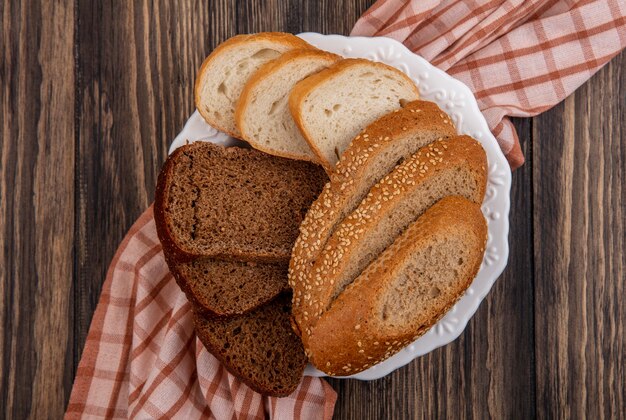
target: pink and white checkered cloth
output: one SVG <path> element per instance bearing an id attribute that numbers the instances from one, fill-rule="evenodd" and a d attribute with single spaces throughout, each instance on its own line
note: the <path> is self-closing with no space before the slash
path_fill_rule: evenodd
<path id="1" fill-rule="evenodd" d="M 171 418 L 262 419 L 268 416 L 275 419 L 305 418 L 310 419 L 328 419 L 332 417 L 336 394 L 326 382 L 319 378 L 305 377 L 295 392 L 286 398 L 263 397 L 235 378 L 208 352 L 194 334 L 190 305 L 168 270 L 157 235 L 151 206 L 136 222 L 121 244 L 110 266 L 78 369 L 65 418 Z"/>
<path id="2" fill-rule="evenodd" d="M 554 106 L 575 90 L 626 46 L 626 0 L 602 0 L 588 1 L 566 0 L 378 0 L 357 22 L 351 35 L 390 37 L 402 42 L 411 50 L 468 85 L 476 96 L 479 106 L 513 169 L 523 164 L 524 160 L 515 129 L 507 117 L 527 117 L 536 115 Z"/>
<path id="3" fill-rule="evenodd" d="M 65 417 L 168 418 L 331 418 L 336 397 L 335 391 L 321 379 L 306 377 L 290 397 L 279 399 L 262 397 L 230 375 L 214 357 L 209 354 L 194 335 L 189 304 L 170 274 L 162 254 L 150 208 L 135 223 L 120 246 L 111 264 L 92 323 Z M 626 2 L 622 0 L 597 1 L 531 0 L 504 1 L 500 0 L 380 0 L 358 21 L 353 31 L 354 35 L 389 36 L 402 42 L 412 50 L 467 84 L 474 92 L 485 117 L 514 169 L 524 162 L 515 130 L 506 116 L 532 116 L 556 105 L 626 46 Z"/>

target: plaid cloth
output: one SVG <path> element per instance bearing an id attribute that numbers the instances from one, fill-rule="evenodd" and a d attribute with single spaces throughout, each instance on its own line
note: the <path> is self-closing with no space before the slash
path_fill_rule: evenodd
<path id="1" fill-rule="evenodd" d="M 121 244 L 110 266 L 78 369 L 66 414 L 67 419 L 84 417 L 129 418 L 202 418 L 235 419 L 261 418 L 289 419 L 294 418 L 327 419 L 332 417 L 336 394 L 324 380 L 305 376 L 295 393 L 285 398 L 263 397 L 235 378 L 208 352 L 194 334 L 191 316 L 191 307 L 168 270 L 157 235 L 151 206 L 136 222 Z"/>
<path id="2" fill-rule="evenodd" d="M 403 43 L 411 50 L 466 84 L 471 88 L 488 123 L 513 169 L 523 164 L 524 160 L 515 129 L 506 116 L 527 117 L 539 114 L 557 104 L 582 84 L 626 46 L 626 2 L 622 0 L 575 1 L 569 0 L 378 0 L 358 21 L 350 35 L 383 36 L 393 38 Z"/>
<path id="3" fill-rule="evenodd" d="M 91 326 L 65 417 L 204 418 L 331 418 L 337 394 L 321 379 L 305 377 L 297 390 L 287 398 L 263 398 L 230 375 L 216 359 L 208 353 L 193 333 L 189 304 L 167 269 L 156 233 L 151 207 L 141 216 L 124 239 L 111 264 Z M 533 116 L 553 106 L 576 89 L 626 45 L 626 5 L 624 1 L 503 0 L 379 0 L 357 23 L 351 34 L 394 37 L 434 64 L 466 83 L 474 91 L 480 107 L 513 168 L 520 166 L 524 160 L 515 130 L 506 116 Z"/>

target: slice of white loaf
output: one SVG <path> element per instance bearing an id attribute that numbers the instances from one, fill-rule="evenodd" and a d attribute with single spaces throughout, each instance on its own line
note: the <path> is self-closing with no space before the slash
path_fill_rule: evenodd
<path id="1" fill-rule="evenodd" d="M 431 207 L 367 268 L 332 304 L 313 329 L 310 340 L 304 345 L 311 364 L 331 375 L 349 375 L 359 372 L 388 358 L 423 334 L 446 313 L 463 294 L 477 274 L 483 258 L 487 237 L 487 226 L 479 205 L 463 198 L 450 196 L 441 200 Z"/>
<path id="2" fill-rule="evenodd" d="M 303 80 L 294 86 L 289 99 L 290 110 L 301 132 L 328 172 L 332 172 L 339 158 L 350 142 L 363 128 L 383 115 L 401 107 L 401 101 L 411 101 L 418 98 L 418 90 L 410 78 L 399 70 L 387 65 L 363 59 L 347 59 L 338 62 L 332 66 Z"/>
<path id="3" fill-rule="evenodd" d="M 267 32 L 250 35 L 239 35 L 231 38 L 218 46 L 206 59 L 202 65 L 197 77 L 195 85 L 195 102 L 198 110 L 208 124 L 235 137 L 240 137 L 240 133 L 236 126 L 234 117 L 235 107 L 244 86 L 250 76 L 262 65 L 278 57 L 283 53 L 295 49 L 314 48 L 301 39 L 291 34 L 275 32 Z"/>
<path id="4" fill-rule="evenodd" d="M 340 223 L 328 241 L 324 250 L 309 271 L 312 277 L 310 282 L 315 286 L 308 290 L 308 298 L 298 303 L 302 310 L 294 311 L 294 320 L 302 333 L 303 340 L 306 344 L 309 338 L 307 333 L 314 327 L 317 320 L 343 290 L 416 219 L 437 201 L 449 195 L 460 196 L 480 205 L 484 198 L 487 176 L 487 161 L 485 153 L 480 143 L 468 136 L 460 136 L 445 140 L 437 141 L 421 148 L 418 152 L 405 160 L 373 187 L 357 208 Z M 308 317 L 301 316 L 305 311 Z"/>
<path id="5" fill-rule="evenodd" d="M 295 159 L 319 162 L 318 158 L 313 152 L 301 134 L 294 121 L 288 108 L 288 99 L 293 86 L 302 79 L 320 71 L 342 58 L 338 56 L 321 50 L 306 49 L 290 51 L 267 63 L 252 75 L 244 87 L 235 112 L 235 120 L 243 139 L 257 149 L 273 155 Z"/>

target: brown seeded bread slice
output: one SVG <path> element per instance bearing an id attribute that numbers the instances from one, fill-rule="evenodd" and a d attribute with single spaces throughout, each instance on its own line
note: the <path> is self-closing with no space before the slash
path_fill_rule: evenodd
<path id="1" fill-rule="evenodd" d="M 234 137 L 240 137 L 240 133 L 236 125 L 234 117 L 235 107 L 244 86 L 251 75 L 264 64 L 290 50 L 299 49 L 314 48 L 309 44 L 292 34 L 276 32 L 267 32 L 248 35 L 239 35 L 231 38 L 219 45 L 204 61 L 197 75 L 194 91 L 196 107 L 208 124 Z"/>
<path id="2" fill-rule="evenodd" d="M 385 64 L 363 59 L 344 59 L 325 69 L 302 80 L 294 86 L 289 98 L 289 108 L 296 123 L 312 150 L 316 153 L 327 172 L 331 173 L 340 157 L 353 138 L 366 126 L 387 113 L 400 108 L 403 101 L 412 101 L 418 99 L 418 89 L 412 80 L 400 70 Z"/>
<path id="3" fill-rule="evenodd" d="M 326 185 L 318 199 L 312 204 L 300 228 L 300 234 L 294 246 L 290 263 L 289 282 L 294 291 L 295 302 L 302 298 L 313 285 L 309 284 L 308 271 L 318 257 L 336 226 L 351 212 L 357 207 L 373 185 L 390 172 L 398 162 L 411 156 L 422 147 L 438 139 L 456 136 L 456 130 L 448 116 L 434 102 L 424 101 L 415 101 L 405 105 L 402 109 L 383 116 L 360 133 L 352 142 L 338 163 L 335 172 L 330 176 L 331 182 Z M 296 304 L 294 312 L 299 310 Z"/>
<path id="4" fill-rule="evenodd" d="M 227 148 L 207 142 L 196 142 L 177 149 L 167 160 L 159 176 L 155 200 L 155 220 L 159 237 L 165 249 L 175 263 L 190 261 L 200 257 L 258 262 L 288 262 L 298 232 L 298 227 L 311 203 L 318 195 L 327 179 L 322 168 L 311 163 L 275 157 L 255 150 L 233 147 Z"/>
<path id="5" fill-rule="evenodd" d="M 283 294 L 271 302 L 259 308 L 240 316 L 223 318 L 207 318 L 194 311 L 194 322 L 197 335 L 208 351 L 221 361 L 227 370 L 261 394 L 280 397 L 290 395 L 296 388 L 301 380 L 307 361 L 302 344 L 291 328 L 289 320 L 290 298 L 289 294 Z"/>
<path id="6" fill-rule="evenodd" d="M 328 241 L 323 252 L 309 271 L 307 278 L 308 284 L 313 285 L 304 295 L 296 294 L 294 317 L 305 343 L 317 320 L 343 290 L 349 284 L 414 221 L 425 211 L 440 199 L 450 195 L 462 196 L 477 204 L 482 204 L 487 180 L 487 162 L 485 153 L 480 143 L 468 136 L 460 136 L 434 142 L 424 147 L 400 164 L 372 188 L 360 205 L 340 223 Z"/>
<path id="7" fill-rule="evenodd" d="M 270 264 L 232 261 L 225 261 L 206 258 L 200 258 L 195 261 L 177 264 L 168 262 L 169 267 L 178 284 L 197 310 L 208 316 L 227 316 L 240 315 L 258 307 L 272 300 L 279 294 L 288 289 L 287 280 L 287 264 L 281 263 Z"/>
<path id="8" fill-rule="evenodd" d="M 339 295 L 330 308 L 319 320 L 314 328 L 306 349 L 311 362 L 318 368 L 331 375 L 350 375 L 361 371 L 391 356 L 423 334 L 453 306 L 469 286 L 479 270 L 482 260 L 487 238 L 487 226 L 478 204 L 459 197 L 446 197 L 430 208 L 400 237 L 375 260 L 358 278 Z"/>
<path id="9" fill-rule="evenodd" d="M 288 101 L 289 95 L 294 85 L 304 78 L 329 66 L 341 59 L 341 57 L 324 51 L 311 49 L 289 51 L 264 65 L 250 77 L 243 89 L 235 111 L 235 120 L 243 138 L 255 148 L 273 155 L 319 163 L 319 159 L 310 148 L 297 127 L 288 109 Z"/>

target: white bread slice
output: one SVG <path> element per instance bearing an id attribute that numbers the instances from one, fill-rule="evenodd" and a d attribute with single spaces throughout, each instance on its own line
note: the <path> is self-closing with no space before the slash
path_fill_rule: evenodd
<path id="1" fill-rule="evenodd" d="M 401 107 L 401 101 L 413 101 L 419 97 L 417 87 L 407 75 L 395 68 L 382 63 L 378 63 L 363 59 L 345 59 L 328 68 L 307 78 L 295 85 L 289 99 L 290 110 L 301 132 L 328 172 L 332 172 L 338 160 L 351 141 L 363 128 L 385 114 Z"/>
<path id="2" fill-rule="evenodd" d="M 314 202 L 300 227 L 300 234 L 294 245 L 290 262 L 289 282 L 294 291 L 294 305 L 293 310 L 296 315 L 302 310 L 301 301 L 307 296 L 314 285 L 311 281 L 310 270 L 337 225 L 356 208 L 371 188 L 394 168 L 400 160 L 408 158 L 424 146 L 440 138 L 446 138 L 456 135 L 456 130 L 449 118 L 435 103 L 426 101 L 415 101 L 405 105 L 405 107 L 382 117 L 368 127 L 354 139 L 342 157 L 318 199 Z"/>
<path id="3" fill-rule="evenodd" d="M 316 321 L 342 291 L 349 284 L 419 216 L 436 202 L 449 195 L 462 196 L 478 204 L 483 202 L 487 177 L 487 162 L 485 153 L 480 143 L 468 136 L 461 136 L 445 140 L 437 141 L 426 146 L 400 164 L 372 188 L 360 205 L 340 223 L 328 241 L 322 253 L 308 272 L 308 283 L 314 285 L 308 292 L 306 298 L 299 300 L 299 310 L 294 313 L 294 320 L 301 331 L 304 342 Z"/>
<path id="4" fill-rule="evenodd" d="M 235 113 L 236 124 L 243 138 L 255 148 L 273 155 L 301 160 L 306 160 L 318 163 L 319 159 L 312 151 L 297 127 L 288 109 L 288 100 L 291 90 L 295 84 L 306 77 L 327 67 L 340 60 L 340 56 L 319 50 L 305 49 L 307 50 L 295 50 L 285 53 L 264 65 L 250 77 L 241 94 Z"/>
<path id="5" fill-rule="evenodd" d="M 240 35 L 233 37 L 219 45 L 205 60 L 201 67 L 196 80 L 194 91 L 196 107 L 208 124 L 234 137 L 240 137 L 234 118 L 234 110 L 242 90 L 249 77 L 262 65 L 288 51 L 295 49 L 313 48 L 310 44 L 291 34 L 276 32 L 267 32 L 249 35 Z"/>
<path id="6" fill-rule="evenodd" d="M 486 245 L 487 227 L 479 205 L 463 198 L 450 196 L 443 199 L 431 207 L 367 268 L 333 303 L 331 307 L 320 319 L 314 328 L 305 350 L 311 362 L 319 369 L 331 375 L 351 375 L 368 368 L 391 356 L 423 334 L 448 311 L 467 289 L 478 272 Z"/>

